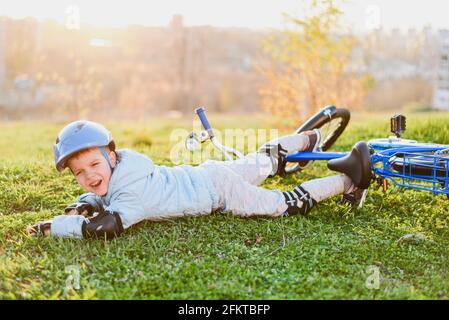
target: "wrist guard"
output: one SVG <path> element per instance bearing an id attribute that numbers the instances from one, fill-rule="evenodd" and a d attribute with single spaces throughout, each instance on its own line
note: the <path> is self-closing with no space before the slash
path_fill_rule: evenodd
<path id="1" fill-rule="evenodd" d="M 38 236 L 46 236 L 46 230 L 50 230 L 52 221 L 50 220 L 48 221 L 46 221 L 40 222 L 32 226 L 27 227 L 27 229 L 26 230 L 29 235 Z"/>
<path id="2" fill-rule="evenodd" d="M 65 214 L 67 214 L 72 210 L 76 210 L 76 211 L 78 215 L 82 215 L 88 217 L 93 215 L 95 208 L 91 205 L 89 203 L 81 202 L 77 202 L 79 203 L 75 203 L 71 204 L 65 208 Z"/>

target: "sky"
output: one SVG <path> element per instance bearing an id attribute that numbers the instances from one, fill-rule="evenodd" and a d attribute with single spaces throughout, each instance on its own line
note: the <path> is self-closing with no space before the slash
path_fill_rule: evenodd
<path id="1" fill-rule="evenodd" d="M 118 27 L 134 24 L 139 24 L 151 26 L 166 26 L 175 14 L 183 15 L 185 25 L 208 25 L 224 27 L 244 27 L 254 29 L 283 28 L 282 13 L 287 12 L 300 17 L 303 15 L 303 2 L 308 0 L 157 0 L 128 0 L 124 1 L 82 0 L 0 0 L 0 16 L 7 16 L 15 18 L 30 16 L 40 19 L 51 19 L 66 23 L 74 18 L 81 24 Z M 378 27 L 386 29 L 398 28 L 405 30 L 411 28 L 420 29 L 429 24 L 435 29 L 449 29 L 449 1 L 438 0 L 347 0 L 342 7 L 346 14 L 345 21 L 356 32 L 370 31 Z"/>

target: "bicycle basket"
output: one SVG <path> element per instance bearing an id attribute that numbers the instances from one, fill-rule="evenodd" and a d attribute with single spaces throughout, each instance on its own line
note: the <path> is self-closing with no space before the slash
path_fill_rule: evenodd
<path id="1" fill-rule="evenodd" d="M 374 155 L 371 160 L 374 173 L 379 176 L 388 179 L 397 185 L 402 187 L 420 190 L 430 191 L 436 194 L 449 194 L 449 157 L 432 152 L 428 154 L 417 152 L 409 152 L 398 150 L 388 150 Z"/>

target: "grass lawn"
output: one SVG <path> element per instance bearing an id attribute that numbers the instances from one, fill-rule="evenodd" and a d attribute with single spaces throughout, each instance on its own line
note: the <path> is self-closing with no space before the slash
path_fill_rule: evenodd
<path id="1" fill-rule="evenodd" d="M 82 192 L 68 171 L 58 175 L 53 164 L 52 145 L 62 124 L 21 123 L 0 123 L 0 299 L 447 299 L 449 294 L 449 202 L 446 197 L 392 187 L 386 193 L 376 184 L 372 185 L 364 207 L 357 211 L 339 203 L 339 196 L 322 202 L 306 217 L 298 216 L 274 219 L 258 218 L 247 219 L 236 217 L 229 213 L 159 222 L 145 222 L 129 229 L 122 237 L 109 241 L 44 238 L 29 238 L 25 232 L 26 226 L 57 215 Z M 131 148 L 146 154 L 158 164 L 171 165 L 170 155 L 175 145 L 181 143 L 170 139 L 174 129 L 192 130 L 191 119 L 158 119 L 142 123 L 107 124 L 112 131 L 120 148 Z M 389 136 L 389 115 L 376 116 L 356 115 L 333 150 L 345 151 L 358 141 Z M 442 113 L 409 115 L 405 138 L 449 144 L 449 116 Z M 266 117 L 229 117 L 211 116 L 212 122 L 222 128 L 269 128 L 292 125 L 291 121 L 280 121 Z M 303 172 L 283 179 L 277 178 L 265 181 L 264 187 L 288 190 L 304 181 L 333 174 L 322 161 Z M 427 239 L 419 241 L 397 242 L 403 235 L 420 232 Z M 79 286 L 69 278 L 79 272 Z M 284 128 L 279 134 L 289 133 Z"/>

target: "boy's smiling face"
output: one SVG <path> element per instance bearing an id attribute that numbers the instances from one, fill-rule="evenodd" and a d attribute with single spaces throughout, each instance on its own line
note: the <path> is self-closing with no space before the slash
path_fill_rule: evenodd
<path id="1" fill-rule="evenodd" d="M 92 192 L 99 196 L 107 195 L 109 183 L 112 173 L 112 171 L 107 161 L 98 147 L 83 150 L 83 151 L 71 157 L 67 162 L 67 164 L 71 170 L 79 184 L 88 192 Z M 107 148 L 105 149 L 110 158 L 112 167 L 115 167 L 116 163 L 116 156 L 115 152 L 111 151 Z"/>

